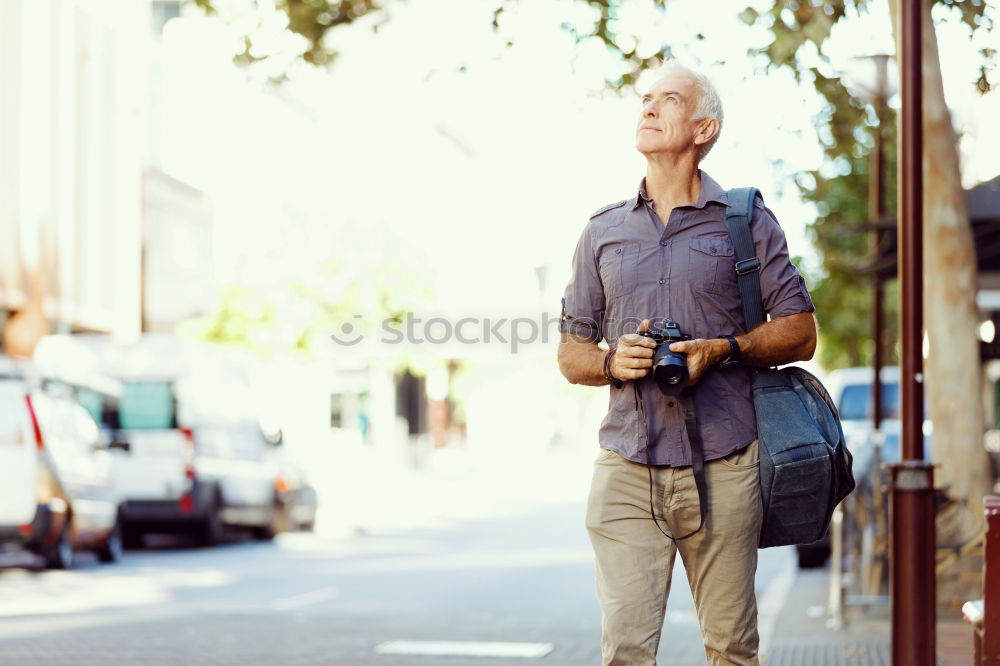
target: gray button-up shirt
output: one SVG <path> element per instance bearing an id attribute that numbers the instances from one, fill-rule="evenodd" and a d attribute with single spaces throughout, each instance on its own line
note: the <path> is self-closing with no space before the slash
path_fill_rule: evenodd
<path id="1" fill-rule="evenodd" d="M 643 179 L 637 196 L 602 208 L 593 215 L 583 231 L 574 254 L 572 276 L 563 297 L 560 330 L 615 346 L 621 334 L 634 333 L 641 319 L 678 321 L 682 331 L 694 338 L 710 338 L 747 332 L 735 272 L 734 247 L 724 222 L 727 193 L 711 177 L 699 170 L 701 185 L 698 203 L 673 209 L 666 225 L 660 222 L 646 193 Z M 600 445 L 636 462 L 675 466 L 691 465 L 682 401 L 661 395 L 651 374 L 636 382 L 626 381 L 622 389 L 610 388 L 610 406 L 599 433 Z M 694 401 L 706 461 L 723 457 L 752 443 L 757 433 L 748 371 L 739 366 L 729 369 L 711 368 L 698 380 Z M 803 280 L 789 259 L 785 237 L 772 212 L 757 198 L 750 227 L 761 268 L 759 273 L 765 313 L 774 318 L 815 310 Z M 642 400 L 644 420 L 637 400 Z"/>

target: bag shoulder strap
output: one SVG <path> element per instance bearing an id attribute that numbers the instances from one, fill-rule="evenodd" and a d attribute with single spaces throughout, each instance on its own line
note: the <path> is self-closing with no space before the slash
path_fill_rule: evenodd
<path id="1" fill-rule="evenodd" d="M 741 296 L 742 306 L 748 332 L 764 322 L 764 316 L 759 274 L 761 264 L 756 255 L 749 226 L 754 202 L 758 192 L 755 187 L 729 189 L 728 196 L 728 204 L 725 216 L 725 223 L 732 239 L 735 251 L 737 281 Z"/>

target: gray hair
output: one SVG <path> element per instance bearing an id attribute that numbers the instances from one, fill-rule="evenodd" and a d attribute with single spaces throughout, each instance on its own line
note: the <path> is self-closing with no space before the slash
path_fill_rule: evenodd
<path id="1" fill-rule="evenodd" d="M 656 78 L 658 79 L 670 74 L 682 74 L 692 79 L 699 90 L 698 102 L 692 120 L 715 119 L 719 127 L 714 137 L 708 143 L 701 145 L 698 157 L 699 161 L 707 155 L 720 136 L 724 118 L 721 98 L 714 84 L 704 75 L 683 64 L 677 60 L 672 59 L 665 62 L 656 71 Z"/>

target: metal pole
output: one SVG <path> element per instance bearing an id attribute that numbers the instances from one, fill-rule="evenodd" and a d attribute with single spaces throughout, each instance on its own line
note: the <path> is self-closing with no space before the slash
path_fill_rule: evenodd
<path id="1" fill-rule="evenodd" d="M 874 56 L 873 61 L 876 67 L 876 87 L 873 100 L 877 118 L 877 124 L 874 134 L 874 144 L 871 157 L 869 188 L 869 205 L 868 218 L 875 226 L 872 233 L 873 261 L 878 261 L 885 231 L 879 225 L 885 209 L 884 198 L 884 124 L 886 112 L 887 64 L 887 56 Z M 874 274 L 874 284 L 871 315 L 873 342 L 873 368 L 874 372 L 872 385 L 873 427 L 875 442 L 879 443 L 879 434 L 884 412 L 882 397 L 882 385 L 880 373 L 884 364 L 883 351 L 884 347 L 883 318 L 884 283 L 877 269 Z"/>
<path id="2" fill-rule="evenodd" d="M 876 597 L 882 593 L 883 564 L 888 552 L 888 517 L 883 511 L 882 471 L 880 466 L 884 441 L 881 425 L 885 416 L 881 371 L 885 363 L 884 278 L 877 268 L 873 275 L 871 318 L 873 345 L 872 417 L 873 423 L 871 442 L 875 464 L 870 472 L 872 509 L 870 514 L 874 532 L 868 542 L 869 560 L 862 559 L 860 570 L 862 577 L 860 589 L 865 596 Z M 875 225 L 871 235 L 873 262 L 877 267 L 886 234 L 881 225 L 885 208 L 885 171 L 884 138 L 888 94 L 887 67 L 889 56 L 880 54 L 872 57 L 876 73 L 873 101 L 877 119 L 870 167 L 869 218 Z M 866 553 L 863 537 L 861 552 Z"/>
<path id="3" fill-rule="evenodd" d="M 923 423 L 923 362 L 922 358 L 923 326 L 922 280 L 923 268 L 922 244 L 923 210 L 922 153 L 921 8 L 925 0 L 902 0 L 902 14 L 903 70 L 901 80 L 903 93 L 901 151 L 901 222 L 899 226 L 899 275 L 901 283 L 901 361 L 902 451 L 904 459 L 922 460 L 924 456 L 922 431 Z"/>
<path id="4" fill-rule="evenodd" d="M 831 574 L 829 584 L 829 593 L 828 612 L 830 616 L 827 622 L 827 628 L 835 630 L 839 630 L 843 628 L 844 585 L 843 580 L 843 510 L 842 505 L 838 505 L 833 512 L 830 529 L 831 543 Z"/>
<path id="5" fill-rule="evenodd" d="M 982 626 L 981 663 L 1000 663 L 1000 624 L 997 620 L 1000 609 L 1000 573 L 995 569 L 1000 558 L 1000 497 L 988 495 L 985 499 L 985 509 L 987 529 L 984 539 L 984 561 L 983 568 L 984 590 L 984 612 Z"/>
<path id="6" fill-rule="evenodd" d="M 892 634 L 892 666 L 933 666 L 936 662 L 935 617 L 935 584 L 933 467 L 921 461 L 905 460 L 890 467 L 890 593 Z"/>
<path id="7" fill-rule="evenodd" d="M 892 633 L 892 662 L 894 666 L 933 666 L 936 660 L 935 609 L 933 468 L 924 462 L 923 439 L 922 341 L 923 337 L 922 286 L 922 36 L 922 13 L 924 0 L 900 0 L 902 115 L 900 145 L 900 176 L 899 273 L 901 285 L 901 413 L 903 461 L 891 468 L 890 499 L 890 586 Z"/>

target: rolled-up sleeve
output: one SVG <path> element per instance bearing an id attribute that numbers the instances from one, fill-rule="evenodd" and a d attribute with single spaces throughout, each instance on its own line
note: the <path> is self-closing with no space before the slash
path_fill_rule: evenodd
<path id="1" fill-rule="evenodd" d="M 772 319 L 804 312 L 814 312 L 814 306 L 808 293 L 804 280 L 790 260 L 785 235 L 772 212 L 768 208 L 759 209 L 755 207 L 752 231 L 757 258 L 761 261 L 760 280 L 764 310 Z"/>
<path id="2" fill-rule="evenodd" d="M 602 337 L 602 321 L 605 310 L 605 295 L 599 272 L 593 243 L 591 226 L 588 224 L 582 232 L 572 259 L 572 274 L 563 296 L 559 330 L 563 332 L 585 337 L 594 342 L 599 342 Z"/>

